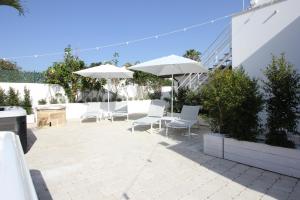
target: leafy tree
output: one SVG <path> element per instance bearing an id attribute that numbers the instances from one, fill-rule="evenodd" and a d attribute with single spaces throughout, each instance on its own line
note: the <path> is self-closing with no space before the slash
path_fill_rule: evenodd
<path id="1" fill-rule="evenodd" d="M 47 103 L 46 99 L 42 99 L 38 100 L 38 102 L 39 105 L 43 105 L 47 104 Z"/>
<path id="2" fill-rule="evenodd" d="M 187 87 L 182 87 L 184 88 L 179 88 L 177 92 L 174 91 L 173 111 L 179 113 L 180 113 L 183 106 L 184 105 L 201 105 L 202 100 L 200 91 L 198 90 L 195 91 L 191 90 Z M 164 98 L 165 101 L 169 102 L 170 106 L 169 107 L 169 112 L 171 108 L 171 98 Z"/>
<path id="3" fill-rule="evenodd" d="M 150 99 L 154 99 L 152 100 L 157 99 L 161 99 L 161 90 L 157 90 L 152 93 L 148 93 L 149 100 Z"/>
<path id="4" fill-rule="evenodd" d="M 75 102 L 75 101 L 77 97 L 77 93 L 81 88 L 80 82 L 81 78 L 79 75 L 72 73 L 74 72 L 83 69 L 85 65 L 84 62 L 77 57 L 73 55 L 72 54 L 72 50 L 70 46 L 66 48 L 65 47 L 65 52 L 64 61 L 55 63 L 47 69 L 46 74 L 46 82 L 52 84 L 57 84 L 61 85 L 64 89 L 67 96 L 70 102 Z"/>
<path id="5" fill-rule="evenodd" d="M 187 50 L 183 56 L 184 57 L 200 62 L 201 60 L 201 53 L 198 51 L 194 49 L 190 49 L 188 50 Z"/>
<path id="6" fill-rule="evenodd" d="M 89 66 L 89 67 L 93 67 L 97 66 L 102 65 L 102 64 L 101 60 L 100 62 L 91 63 Z"/>
<path id="7" fill-rule="evenodd" d="M 16 9 L 19 13 L 19 15 L 24 15 L 24 9 L 22 5 L 20 0 L 0 0 L 0 7 L 1 5 L 4 6 L 9 6 Z"/>
<path id="8" fill-rule="evenodd" d="M 1 87 L 0 90 L 0 106 L 5 106 L 6 104 L 6 96 L 5 92 Z"/>
<path id="9" fill-rule="evenodd" d="M 171 85 L 171 81 L 169 79 L 165 79 L 152 74 L 140 71 L 134 71 L 133 78 L 132 82 L 141 86 L 148 86 L 155 90 L 156 90 L 162 86 L 169 86 Z"/>
<path id="10" fill-rule="evenodd" d="M 50 104 L 58 104 L 59 103 L 57 98 L 51 98 L 50 100 Z"/>
<path id="11" fill-rule="evenodd" d="M 18 71 L 20 69 L 17 65 L 16 62 L 12 62 L 7 60 L 1 59 L 0 60 L 0 70 L 14 70 Z"/>
<path id="12" fill-rule="evenodd" d="M 6 103 L 8 106 L 19 106 L 20 104 L 19 95 L 18 91 L 16 91 L 11 87 L 10 86 L 8 91 Z"/>
<path id="13" fill-rule="evenodd" d="M 45 81 L 44 73 L 40 72 L 36 72 L 22 71 L 18 68 L 11 68 L 11 70 L 9 69 L 0 69 L 0 82 L 10 82 L 29 83 L 44 83 Z"/>
<path id="14" fill-rule="evenodd" d="M 117 52 L 116 51 L 113 55 L 113 60 L 112 58 L 111 63 L 115 65 L 116 67 L 118 65 L 119 61 L 119 53 Z"/>
<path id="15" fill-rule="evenodd" d="M 133 66 L 133 64 L 129 62 L 128 62 L 123 65 L 126 69 L 127 69 L 132 66 Z M 134 63 L 137 64 L 138 64 L 138 62 Z"/>
<path id="16" fill-rule="evenodd" d="M 96 91 L 98 92 L 97 95 L 98 98 L 100 92 L 103 91 L 103 87 L 106 83 L 106 80 L 104 79 L 98 79 L 86 77 L 81 77 L 81 92 L 86 93 L 84 92 Z M 92 64 L 88 67 L 92 67 L 100 65 L 101 62 L 97 62 L 99 63 L 90 63 Z"/>
<path id="17" fill-rule="evenodd" d="M 22 104 L 22 106 L 26 111 L 28 115 L 31 114 L 32 114 L 32 106 L 30 94 L 30 90 L 25 87 L 24 90 L 24 98 Z"/>
<path id="18" fill-rule="evenodd" d="M 171 80 L 167 79 L 154 75 L 153 74 L 140 71 L 134 71 L 133 78 L 134 79 L 130 80 L 128 79 L 127 83 L 133 83 L 137 84 L 141 86 L 148 86 L 155 90 L 159 89 L 162 86 L 171 86 Z M 126 68 L 128 68 L 134 65 L 139 63 L 140 62 L 135 62 L 135 64 L 133 64 L 128 62 L 124 64 L 125 69 Z"/>
<path id="19" fill-rule="evenodd" d="M 287 136 L 287 132 L 296 132 L 297 124 L 299 117 L 299 112 L 298 108 L 300 103 L 300 76 L 290 63 L 287 62 L 283 54 L 279 57 L 273 56 L 272 61 L 269 65 L 264 72 L 266 79 L 264 82 L 264 89 L 266 96 L 267 123 L 268 132 L 267 134 L 266 143 L 273 145 L 288 147 L 292 147 L 295 145 L 290 141 L 288 141 Z"/>
<path id="20" fill-rule="evenodd" d="M 227 69 L 223 70 L 216 70 L 210 75 L 208 84 L 203 87 L 201 91 L 203 98 L 203 107 L 209 112 L 210 123 L 213 130 L 237 139 L 242 140 L 254 141 L 259 130 L 259 119 L 258 114 L 262 109 L 263 102 L 261 93 L 260 95 L 258 84 L 256 80 L 252 79 L 246 74 L 242 68 L 234 70 Z"/>

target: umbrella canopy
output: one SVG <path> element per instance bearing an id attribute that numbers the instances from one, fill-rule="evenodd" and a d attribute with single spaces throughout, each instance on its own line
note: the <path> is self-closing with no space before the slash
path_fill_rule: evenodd
<path id="1" fill-rule="evenodd" d="M 107 79 L 120 78 L 132 78 L 133 76 L 133 72 L 128 70 L 124 68 L 117 67 L 113 65 L 109 64 L 104 64 L 106 65 L 102 65 L 93 67 L 78 71 L 74 72 L 75 73 L 81 75 L 85 77 L 96 78 L 98 79 L 103 78 Z M 108 82 L 108 112 L 110 112 L 109 105 L 109 85 L 112 83 Z"/>
<path id="2" fill-rule="evenodd" d="M 102 65 L 89 68 L 74 72 L 75 73 L 86 77 L 97 78 L 103 78 L 107 79 L 118 78 L 132 78 L 133 76 L 133 72 L 128 70 L 124 68 L 117 67 L 113 65 L 109 64 L 104 64 L 106 65 Z"/>
<path id="3" fill-rule="evenodd" d="M 168 56 L 155 59 L 135 65 L 131 67 L 128 69 L 141 71 L 153 74 L 159 76 L 161 76 L 172 75 L 171 106 L 171 116 L 173 116 L 173 107 L 174 91 L 173 86 L 174 84 L 173 75 L 179 74 L 194 73 L 203 73 L 208 71 L 201 63 L 187 58 L 175 55 L 172 55 Z"/>
<path id="4" fill-rule="evenodd" d="M 178 74 L 193 73 L 200 73 L 207 72 L 207 71 L 206 67 L 205 69 L 202 64 L 196 61 L 183 57 L 175 55 L 171 55 L 169 56 L 163 57 L 156 59 L 155 59 L 138 64 L 128 68 L 132 70 L 142 71 L 153 74 L 159 76 L 174 75 Z"/>

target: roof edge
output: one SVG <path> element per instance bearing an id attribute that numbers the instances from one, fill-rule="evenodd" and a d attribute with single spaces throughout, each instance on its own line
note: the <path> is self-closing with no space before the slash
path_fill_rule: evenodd
<path id="1" fill-rule="evenodd" d="M 272 5 L 286 1 L 289 1 L 287 0 L 274 0 L 272 1 L 264 4 L 253 8 L 251 8 L 247 10 L 242 11 L 232 15 L 232 18 L 248 13 L 250 13 L 250 12 L 258 10 Z"/>

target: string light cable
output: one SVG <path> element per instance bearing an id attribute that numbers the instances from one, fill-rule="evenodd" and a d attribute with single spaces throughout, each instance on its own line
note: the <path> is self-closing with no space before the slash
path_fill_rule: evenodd
<path id="1" fill-rule="evenodd" d="M 188 31 L 192 29 L 194 29 L 207 25 L 212 24 L 219 21 L 224 20 L 233 16 L 236 13 L 231 13 L 231 14 L 216 18 L 200 23 L 191 25 L 186 27 L 167 32 L 161 33 L 160 33 L 142 38 L 135 39 L 117 43 L 113 43 L 101 46 L 91 47 L 93 48 L 78 49 L 77 52 L 82 52 L 99 51 L 106 48 L 117 47 L 123 46 L 127 46 L 131 44 L 142 42 L 147 40 L 156 39 L 169 36 L 175 34 Z M 35 58 L 51 56 L 62 55 L 66 52 L 60 51 L 58 52 L 45 53 L 30 55 L 20 56 L 6 57 L 0 58 L 0 59 L 7 60 L 13 60 L 29 58 Z"/>

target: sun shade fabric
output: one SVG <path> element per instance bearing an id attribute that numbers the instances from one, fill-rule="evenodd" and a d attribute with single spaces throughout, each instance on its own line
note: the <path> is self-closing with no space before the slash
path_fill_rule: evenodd
<path id="1" fill-rule="evenodd" d="M 86 77 L 95 78 L 103 78 L 107 79 L 118 78 L 132 78 L 133 76 L 133 72 L 128 70 L 124 68 L 117 67 L 113 65 L 107 64 L 103 65 L 101 65 L 99 66 L 93 67 L 78 71 L 74 72 L 75 73 Z"/>
<path id="2" fill-rule="evenodd" d="M 183 57 L 175 55 L 171 55 L 169 56 L 163 57 L 148 61 L 135 65 L 129 68 L 129 69 L 133 70 L 142 71 L 153 74 L 158 76 L 162 76 L 174 74 L 196 73 L 200 73 L 207 72 L 207 69 L 203 67 L 203 65 L 199 62 Z"/>

